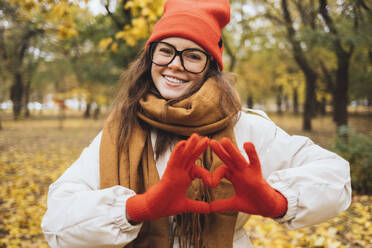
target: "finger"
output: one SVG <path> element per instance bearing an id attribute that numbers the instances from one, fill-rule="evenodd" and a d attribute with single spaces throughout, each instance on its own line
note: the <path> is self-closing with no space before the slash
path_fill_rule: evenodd
<path id="1" fill-rule="evenodd" d="M 178 158 L 179 160 L 181 156 L 182 157 L 183 152 L 182 152 L 186 144 L 186 142 L 187 141 L 183 140 L 177 143 L 174 148 L 169 159 L 168 164 L 176 164 L 176 165 L 179 163 L 171 163 Z M 168 168 L 168 165 L 167 166 Z"/>
<path id="2" fill-rule="evenodd" d="M 186 205 L 187 207 L 186 212 L 192 212 L 205 214 L 209 214 L 210 212 L 210 207 L 208 203 L 206 202 L 201 201 L 193 200 L 187 198 L 186 201 Z"/>
<path id="3" fill-rule="evenodd" d="M 236 210 L 234 202 L 234 197 L 226 199 L 221 199 L 213 201 L 208 205 L 210 205 L 210 209 L 211 213 L 214 212 L 228 211 L 232 210 Z"/>
<path id="4" fill-rule="evenodd" d="M 219 184 L 221 179 L 226 175 L 229 170 L 229 168 L 225 165 L 221 165 L 223 166 L 220 166 L 213 172 L 212 176 L 212 180 L 210 188 L 211 187 L 217 187 Z"/>
<path id="5" fill-rule="evenodd" d="M 211 140 L 209 143 L 209 145 L 216 154 L 225 164 L 229 166 L 231 164 L 231 160 L 229 155 L 225 150 L 221 144 L 217 141 L 215 140 Z"/>
<path id="6" fill-rule="evenodd" d="M 204 168 L 203 167 L 194 165 L 193 169 L 192 170 L 192 179 L 197 178 L 199 178 L 203 180 L 203 183 L 209 187 L 211 187 L 211 182 L 210 175 L 209 171 Z"/>
<path id="7" fill-rule="evenodd" d="M 245 165 L 247 162 L 243 156 L 240 152 L 233 144 L 228 138 L 222 138 L 221 141 L 221 145 L 223 146 L 227 153 L 229 153 L 231 160 L 233 160 L 235 167 L 241 169 L 245 167 Z"/>
<path id="8" fill-rule="evenodd" d="M 251 166 L 261 168 L 260 161 L 254 145 L 254 144 L 250 142 L 245 142 L 243 146 L 248 156 Z"/>
<path id="9" fill-rule="evenodd" d="M 189 156 L 192 151 L 193 150 L 200 139 L 199 135 L 195 133 L 193 133 L 186 141 L 186 145 L 184 150 L 183 153 L 185 156 Z"/>
<path id="10" fill-rule="evenodd" d="M 199 141 L 198 142 L 194 147 L 193 152 L 192 150 L 190 154 L 187 154 L 189 158 L 189 161 L 193 163 L 191 164 L 194 164 L 195 160 L 206 150 L 209 144 L 209 138 L 207 137 L 205 137 Z"/>
<path id="11" fill-rule="evenodd" d="M 174 148 L 173 150 L 173 154 L 175 152 L 181 152 L 184 148 L 186 144 L 186 140 L 182 140 L 178 142 L 177 143 Z"/>

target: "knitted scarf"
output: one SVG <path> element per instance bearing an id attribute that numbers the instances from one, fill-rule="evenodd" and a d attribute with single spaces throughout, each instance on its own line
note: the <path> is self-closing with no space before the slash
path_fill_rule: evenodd
<path id="1" fill-rule="evenodd" d="M 119 113 L 113 111 L 105 123 L 101 140 L 100 151 L 100 185 L 102 189 L 117 185 L 132 189 L 137 193 L 143 193 L 152 185 L 157 183 L 160 179 L 156 166 L 149 130 L 146 130 L 140 122 L 146 123 L 150 126 L 176 135 L 189 136 L 193 133 L 219 140 L 223 137 L 228 137 L 236 144 L 233 129 L 233 119 L 239 110 L 226 114 L 219 108 L 221 99 L 227 105 L 220 90 L 213 79 L 208 79 L 198 91 L 189 97 L 167 107 L 166 99 L 161 99 L 150 93 L 145 96 L 140 102 L 141 110 L 138 115 L 134 129 L 129 139 L 129 146 L 122 151 L 118 151 L 117 144 L 119 133 L 119 119 L 114 117 Z M 170 247 L 176 234 L 180 240 L 190 239 L 194 247 L 204 246 L 209 247 L 232 247 L 237 212 L 222 212 L 207 215 L 189 214 L 178 215 L 175 219 L 177 228 L 169 227 L 168 218 L 162 218 L 151 221 L 145 221 L 136 239 L 125 247 Z M 233 196 L 234 191 L 230 182 L 224 179 L 220 181 L 220 185 L 213 189 L 209 189 L 203 185 L 201 180 L 195 179 L 187 190 L 187 196 L 192 199 L 211 201 L 215 199 L 227 198 Z M 223 163 L 209 148 L 201 158 L 201 164 L 212 172 Z"/>

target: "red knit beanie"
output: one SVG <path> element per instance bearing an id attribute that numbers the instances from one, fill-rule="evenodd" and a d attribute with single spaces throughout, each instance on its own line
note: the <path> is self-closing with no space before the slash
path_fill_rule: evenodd
<path id="1" fill-rule="evenodd" d="M 146 44 L 147 47 L 153 41 L 158 41 L 168 37 L 182 37 L 194 41 L 202 47 L 215 58 L 221 70 L 223 69 L 222 57 L 223 47 L 221 36 L 221 31 L 230 22 L 230 6 L 228 0 L 167 0 L 164 6 L 164 13 L 160 20 L 155 25 L 151 35 Z"/>

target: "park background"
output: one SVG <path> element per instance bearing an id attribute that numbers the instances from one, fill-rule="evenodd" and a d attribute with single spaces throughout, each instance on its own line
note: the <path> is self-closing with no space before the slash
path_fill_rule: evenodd
<path id="1" fill-rule="evenodd" d="M 48 185 L 56 180 L 100 131 L 119 86 L 117 82 L 121 73 L 143 47 L 154 25 L 162 13 L 164 0 L 0 0 L 0 247 L 47 247 L 40 226 L 41 219 L 46 209 Z M 372 2 L 365 0 L 231 0 L 231 22 L 223 32 L 225 71 L 235 72 L 238 80 L 236 86 L 244 106 L 264 110 L 274 122 L 290 134 L 309 136 L 316 143 L 339 154 L 350 161 L 353 191 L 353 203 L 347 211 L 327 222 L 313 227 L 290 231 L 271 220 L 253 216 L 245 227 L 255 247 L 311 247 L 316 248 L 357 247 L 372 247 L 372 140 Z"/>

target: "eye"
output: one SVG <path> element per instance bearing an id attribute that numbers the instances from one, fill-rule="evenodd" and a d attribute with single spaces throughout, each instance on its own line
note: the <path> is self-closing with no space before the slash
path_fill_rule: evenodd
<path id="1" fill-rule="evenodd" d="M 159 52 L 163 54 L 172 54 L 173 53 L 172 49 L 164 47 L 160 47 L 162 48 L 159 48 Z"/>
<path id="2" fill-rule="evenodd" d="M 155 53 L 156 56 L 170 57 L 174 55 L 175 52 L 173 48 L 165 44 L 160 43 L 156 48 Z"/>
<path id="3" fill-rule="evenodd" d="M 191 53 L 187 55 L 189 59 L 196 60 L 201 60 L 201 55 L 197 53 Z"/>
<path id="4" fill-rule="evenodd" d="M 193 61 L 198 61 L 203 60 L 203 56 L 205 56 L 205 55 L 198 51 L 189 51 L 184 54 L 186 60 L 187 59 Z"/>

